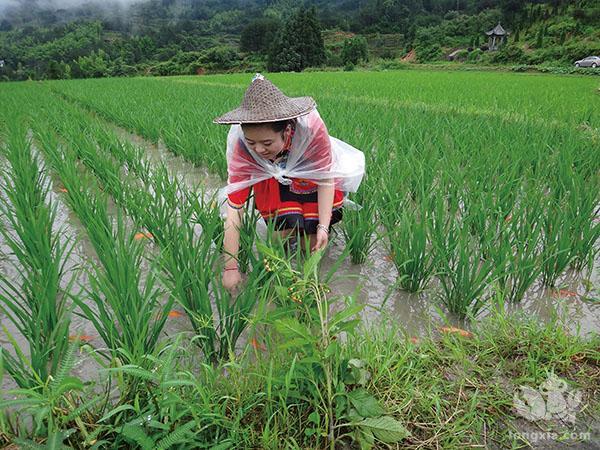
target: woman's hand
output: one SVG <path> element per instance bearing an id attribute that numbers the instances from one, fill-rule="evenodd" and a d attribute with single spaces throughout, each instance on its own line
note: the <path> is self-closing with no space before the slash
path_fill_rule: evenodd
<path id="1" fill-rule="evenodd" d="M 328 233 L 324 230 L 318 227 L 316 235 L 316 240 L 315 244 L 311 250 L 311 252 L 314 252 L 318 250 L 323 249 L 327 246 L 328 242 Z"/>
<path id="2" fill-rule="evenodd" d="M 240 273 L 238 269 L 233 269 L 229 270 L 224 270 L 222 278 L 222 282 L 224 287 L 231 293 L 235 290 L 242 280 Z"/>

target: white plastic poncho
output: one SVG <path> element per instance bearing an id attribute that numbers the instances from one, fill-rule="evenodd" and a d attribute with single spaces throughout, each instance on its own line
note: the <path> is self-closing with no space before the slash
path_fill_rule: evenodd
<path id="1" fill-rule="evenodd" d="M 228 185 L 218 191 L 218 199 L 223 217 L 227 213 L 224 203 L 227 199 L 227 195 L 273 177 L 280 183 L 287 185 L 292 183 L 291 178 L 306 179 L 318 185 L 331 185 L 332 181 L 336 189 L 346 192 L 357 192 L 365 171 L 365 158 L 363 152 L 346 143 L 328 134 L 326 127 L 316 109 L 308 114 L 297 118 L 295 130 L 289 151 L 284 163 L 274 162 L 262 157 L 246 145 L 241 125 L 231 125 L 228 135 L 226 156 L 228 169 Z M 355 204 L 346 198 L 344 204 L 351 206 Z"/>

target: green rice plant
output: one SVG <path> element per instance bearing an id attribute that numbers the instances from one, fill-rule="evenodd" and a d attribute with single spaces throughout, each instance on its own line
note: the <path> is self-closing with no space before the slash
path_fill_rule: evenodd
<path id="1" fill-rule="evenodd" d="M 152 353 L 158 344 L 160 336 L 173 302 L 170 296 L 166 301 L 162 300 L 163 295 L 152 269 L 143 277 L 142 271 L 143 251 L 143 243 L 134 239 L 134 234 L 126 229 L 122 214 L 118 210 L 115 224 L 110 224 L 106 218 L 106 205 L 104 201 L 90 198 L 90 211 L 95 213 L 95 220 L 86 219 L 86 227 L 101 264 L 89 272 L 90 287 L 86 289 L 87 299 L 78 298 L 76 302 L 84 317 L 91 321 L 97 331 L 108 347 L 112 357 L 130 364 L 143 364 L 145 354 Z"/>
<path id="2" fill-rule="evenodd" d="M 440 283 L 441 291 L 438 297 L 451 313 L 455 313 L 461 317 L 475 317 L 486 304 L 485 296 L 487 287 L 497 278 L 498 270 L 490 259 L 484 259 L 479 245 L 474 242 L 469 232 L 468 223 L 460 223 L 456 221 L 453 212 L 457 210 L 454 205 L 448 213 L 446 200 L 437 198 L 434 202 L 434 225 L 431 230 L 432 248 L 435 255 L 436 274 Z"/>
<path id="3" fill-rule="evenodd" d="M 256 258 L 254 257 L 253 250 L 255 242 L 257 238 L 257 232 L 256 227 L 257 221 L 260 217 L 260 214 L 256 208 L 244 208 L 242 215 L 240 226 L 240 244 L 237 257 L 239 269 L 242 273 L 246 273 L 252 268 L 256 267 Z"/>
<path id="4" fill-rule="evenodd" d="M 481 171 L 477 165 L 477 170 L 472 170 L 465 178 L 466 184 L 461 195 L 461 203 L 462 207 L 461 216 L 469 225 L 469 230 L 473 238 L 478 241 L 485 256 L 493 252 L 494 248 L 498 243 L 499 235 L 503 230 L 507 221 L 516 207 L 517 195 L 521 190 L 521 181 L 516 173 L 515 166 L 501 167 L 507 171 L 498 175 L 493 172 L 502 172 L 500 168 L 494 168 L 492 173 L 495 179 L 489 180 L 482 177 L 490 177 L 489 171 Z M 500 165 L 496 161 L 494 165 Z"/>
<path id="5" fill-rule="evenodd" d="M 198 342 L 208 360 L 215 361 L 221 356 L 226 355 L 234 337 L 238 336 L 236 329 L 242 328 L 243 318 L 229 312 L 231 298 L 223 292 L 215 276 L 216 270 L 219 266 L 220 250 L 214 246 L 213 237 L 219 235 L 222 225 L 222 221 L 215 208 L 210 209 L 213 213 L 202 210 L 206 207 L 201 199 L 194 195 L 188 195 L 189 207 L 181 211 L 180 224 L 171 228 L 168 242 L 161 249 L 159 263 L 163 273 L 162 278 L 170 293 L 184 308 L 196 332 L 199 336 Z M 202 231 L 198 236 L 197 224 L 200 218 L 204 219 L 202 223 Z M 214 300 L 216 307 L 211 306 Z M 250 291 L 254 296 L 256 291 Z"/>
<path id="6" fill-rule="evenodd" d="M 161 248 L 157 262 L 163 272 L 162 276 L 170 288 L 169 301 L 177 301 L 185 308 L 195 330 L 203 337 L 197 340 L 205 352 L 206 357 L 213 360 L 226 356 L 244 328 L 243 314 L 229 307 L 229 299 L 215 281 L 213 268 L 218 254 L 212 246 L 214 238 L 221 239 L 222 223 L 214 208 L 207 210 L 203 194 L 199 195 L 185 189 L 183 185 L 171 176 L 164 165 L 138 165 L 136 170 L 146 172 L 137 174 L 141 179 L 141 185 L 135 180 L 129 180 L 119 175 L 121 167 L 111 159 L 101 156 L 96 148 L 98 144 L 93 133 L 84 143 L 73 133 L 74 147 L 84 163 L 104 182 L 104 187 L 133 217 L 136 222 L 150 231 L 154 240 Z M 251 290 L 240 295 L 251 305 L 256 303 L 256 290 Z M 131 152 L 123 153 L 117 149 L 117 160 L 126 163 L 135 155 Z M 115 151 L 115 143 L 103 135 L 102 140 L 111 144 L 104 147 L 109 152 Z M 205 218 L 200 235 L 197 229 L 198 218 Z M 244 312 L 244 301 L 240 300 L 235 303 Z M 214 309 L 211 304 L 212 300 L 217 303 Z"/>
<path id="7" fill-rule="evenodd" d="M 427 200 L 424 200 L 416 205 L 409 199 L 399 197 L 390 192 L 391 187 L 382 187 L 383 199 L 379 208 L 381 217 L 385 230 L 385 235 L 390 256 L 398 272 L 398 278 L 399 284 L 402 288 L 411 292 L 417 292 L 425 288 L 433 276 L 435 267 L 434 262 L 434 257 L 429 245 L 430 223 L 430 215 Z"/>
<path id="8" fill-rule="evenodd" d="M 578 175 L 573 178 L 572 188 L 565 200 L 564 213 L 570 222 L 570 230 L 573 259 L 570 264 L 574 270 L 581 271 L 587 268 L 591 270 L 600 251 L 597 243 L 600 238 L 600 178 L 598 177 L 587 180 L 582 176 Z"/>
<path id="9" fill-rule="evenodd" d="M 522 300 L 526 292 L 541 275 L 542 267 L 541 251 L 542 231 L 542 219 L 544 212 L 544 200 L 541 193 L 529 192 L 513 209 L 509 216 L 502 220 L 502 228 L 487 252 L 498 270 L 498 285 L 503 298 L 513 302 L 518 302 Z"/>
<path id="10" fill-rule="evenodd" d="M 56 219 L 57 206 L 49 197 L 50 186 L 47 174 L 38 155 L 34 154 L 25 134 L 25 129 L 15 125 L 9 130 L 7 144 L 0 151 L 10 164 L 1 171 L 0 180 L 2 191 L 0 198 L 0 213 L 8 226 L 0 226 L 0 235 L 14 256 L 15 271 L 19 273 L 19 280 L 12 279 L 4 273 L 0 273 L 0 309 L 27 343 L 29 352 L 25 354 L 6 326 L 1 327 L 12 345 L 15 355 L 0 347 L 0 352 L 5 367 L 20 388 L 32 388 L 43 384 L 58 371 L 60 362 L 67 351 L 71 309 L 68 302 L 75 279 L 74 275 L 62 286 L 67 275 L 65 265 L 76 242 L 62 230 L 54 230 L 53 225 Z"/>
<path id="11" fill-rule="evenodd" d="M 543 283 L 548 286 L 554 286 L 559 276 L 570 266 L 579 271 L 586 267 L 592 267 L 594 259 L 598 252 L 596 244 L 600 235 L 600 224 L 597 220 L 600 207 L 598 189 L 598 177 L 588 178 L 573 171 L 568 161 L 559 163 L 556 169 L 558 181 L 551 185 L 545 213 L 543 247 Z"/>
<path id="12" fill-rule="evenodd" d="M 258 305 L 267 304 L 274 296 L 271 288 L 272 276 L 266 268 L 263 266 L 248 272 L 243 288 L 233 296 L 223 287 L 220 281 L 220 277 L 215 277 L 212 286 L 212 290 L 218 321 L 215 327 L 215 334 L 218 338 L 216 357 L 222 359 L 234 353 L 236 343 L 250 323 Z"/>
<path id="13" fill-rule="evenodd" d="M 106 158 L 100 158 L 93 136 L 82 135 L 76 128 L 63 129 L 62 136 L 67 138 L 70 146 L 76 152 L 77 156 L 102 182 L 104 189 L 115 194 L 115 201 L 120 201 L 121 192 L 119 188 L 121 184 L 119 175 L 120 175 L 119 166 L 114 162 Z"/>
<path id="14" fill-rule="evenodd" d="M 126 140 L 120 139 L 112 132 L 102 127 L 98 123 L 92 122 L 94 126 L 93 133 L 96 142 L 100 150 L 112 155 L 116 160 L 127 172 L 139 177 L 146 181 L 143 177 L 150 173 L 150 168 L 149 163 L 144 156 L 144 150 L 140 147 L 134 145 Z"/>
<path id="15" fill-rule="evenodd" d="M 197 195 L 188 191 L 187 200 L 188 204 L 194 211 L 192 218 L 193 222 L 199 225 L 203 234 L 207 233 L 203 230 L 209 230 L 213 233 L 210 236 L 211 241 L 218 251 L 222 251 L 223 247 L 224 227 L 224 222 L 221 216 L 221 212 L 218 203 L 216 191 L 210 195 L 204 187 L 200 191 Z"/>
<path id="16" fill-rule="evenodd" d="M 571 227 L 570 218 L 563 213 L 563 207 L 558 204 L 556 200 L 550 198 L 546 201 L 542 224 L 542 280 L 543 284 L 550 287 L 554 287 L 558 278 L 567 268 L 573 258 L 571 242 Z"/>
<path id="17" fill-rule="evenodd" d="M 171 123 L 164 128 L 162 132 L 163 139 L 167 148 L 175 154 L 182 157 L 196 165 L 200 166 L 206 164 L 205 154 L 199 150 L 199 139 L 203 139 L 203 134 L 198 132 L 191 134 L 186 134 L 181 122 L 175 120 L 171 120 Z M 197 136 L 194 140 L 193 136 Z"/>
<path id="18" fill-rule="evenodd" d="M 358 207 L 343 207 L 342 232 L 346 241 L 346 245 L 350 250 L 351 260 L 353 264 L 363 264 L 374 247 L 378 243 L 377 230 L 378 224 L 375 213 L 377 209 L 376 194 L 374 187 L 365 186 L 362 191 L 359 191 L 356 195 L 349 198 L 357 203 Z"/>

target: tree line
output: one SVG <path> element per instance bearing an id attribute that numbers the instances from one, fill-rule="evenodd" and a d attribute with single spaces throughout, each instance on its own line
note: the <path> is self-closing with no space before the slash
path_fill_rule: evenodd
<path id="1" fill-rule="evenodd" d="M 475 63 L 500 64 L 538 64 L 546 62 L 567 65 L 574 59 L 600 52 L 600 8 L 594 0 L 565 1 L 561 0 L 523 2 L 518 0 L 318 0 L 299 2 L 288 0 L 152 0 L 137 4 L 127 11 L 96 9 L 93 3 L 87 3 L 76 9 L 50 13 L 31 0 L 5 12 L 0 25 L 0 80 L 72 78 L 114 76 L 192 74 L 219 71 L 247 70 L 296 71 L 311 67 L 336 66 L 349 68 L 374 59 L 399 59 L 412 52 L 419 63 L 444 59 L 448 52 L 460 49 L 456 58 Z M 499 52 L 487 52 L 484 32 L 499 22 L 510 31 L 507 45 Z"/>

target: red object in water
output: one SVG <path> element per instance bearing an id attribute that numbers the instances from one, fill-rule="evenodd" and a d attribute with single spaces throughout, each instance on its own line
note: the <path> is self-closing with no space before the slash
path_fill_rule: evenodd
<path id="1" fill-rule="evenodd" d="M 256 339 L 257 338 L 252 338 L 250 342 L 251 346 L 257 350 L 264 351 L 262 352 L 266 351 L 266 347 L 258 342 Z"/>
<path id="2" fill-rule="evenodd" d="M 567 289 L 561 289 L 559 290 L 554 290 L 551 295 L 552 297 L 556 298 L 577 297 L 579 297 L 578 296 L 577 292 L 571 291 Z"/>
<path id="3" fill-rule="evenodd" d="M 149 239 L 153 238 L 153 235 L 149 232 L 139 232 L 134 235 L 134 239 L 136 240 L 140 240 L 145 238 Z"/>
<path id="4" fill-rule="evenodd" d="M 69 341 L 72 342 L 78 340 L 82 342 L 89 342 L 95 339 L 95 337 L 90 335 L 70 335 L 69 337 Z"/>

